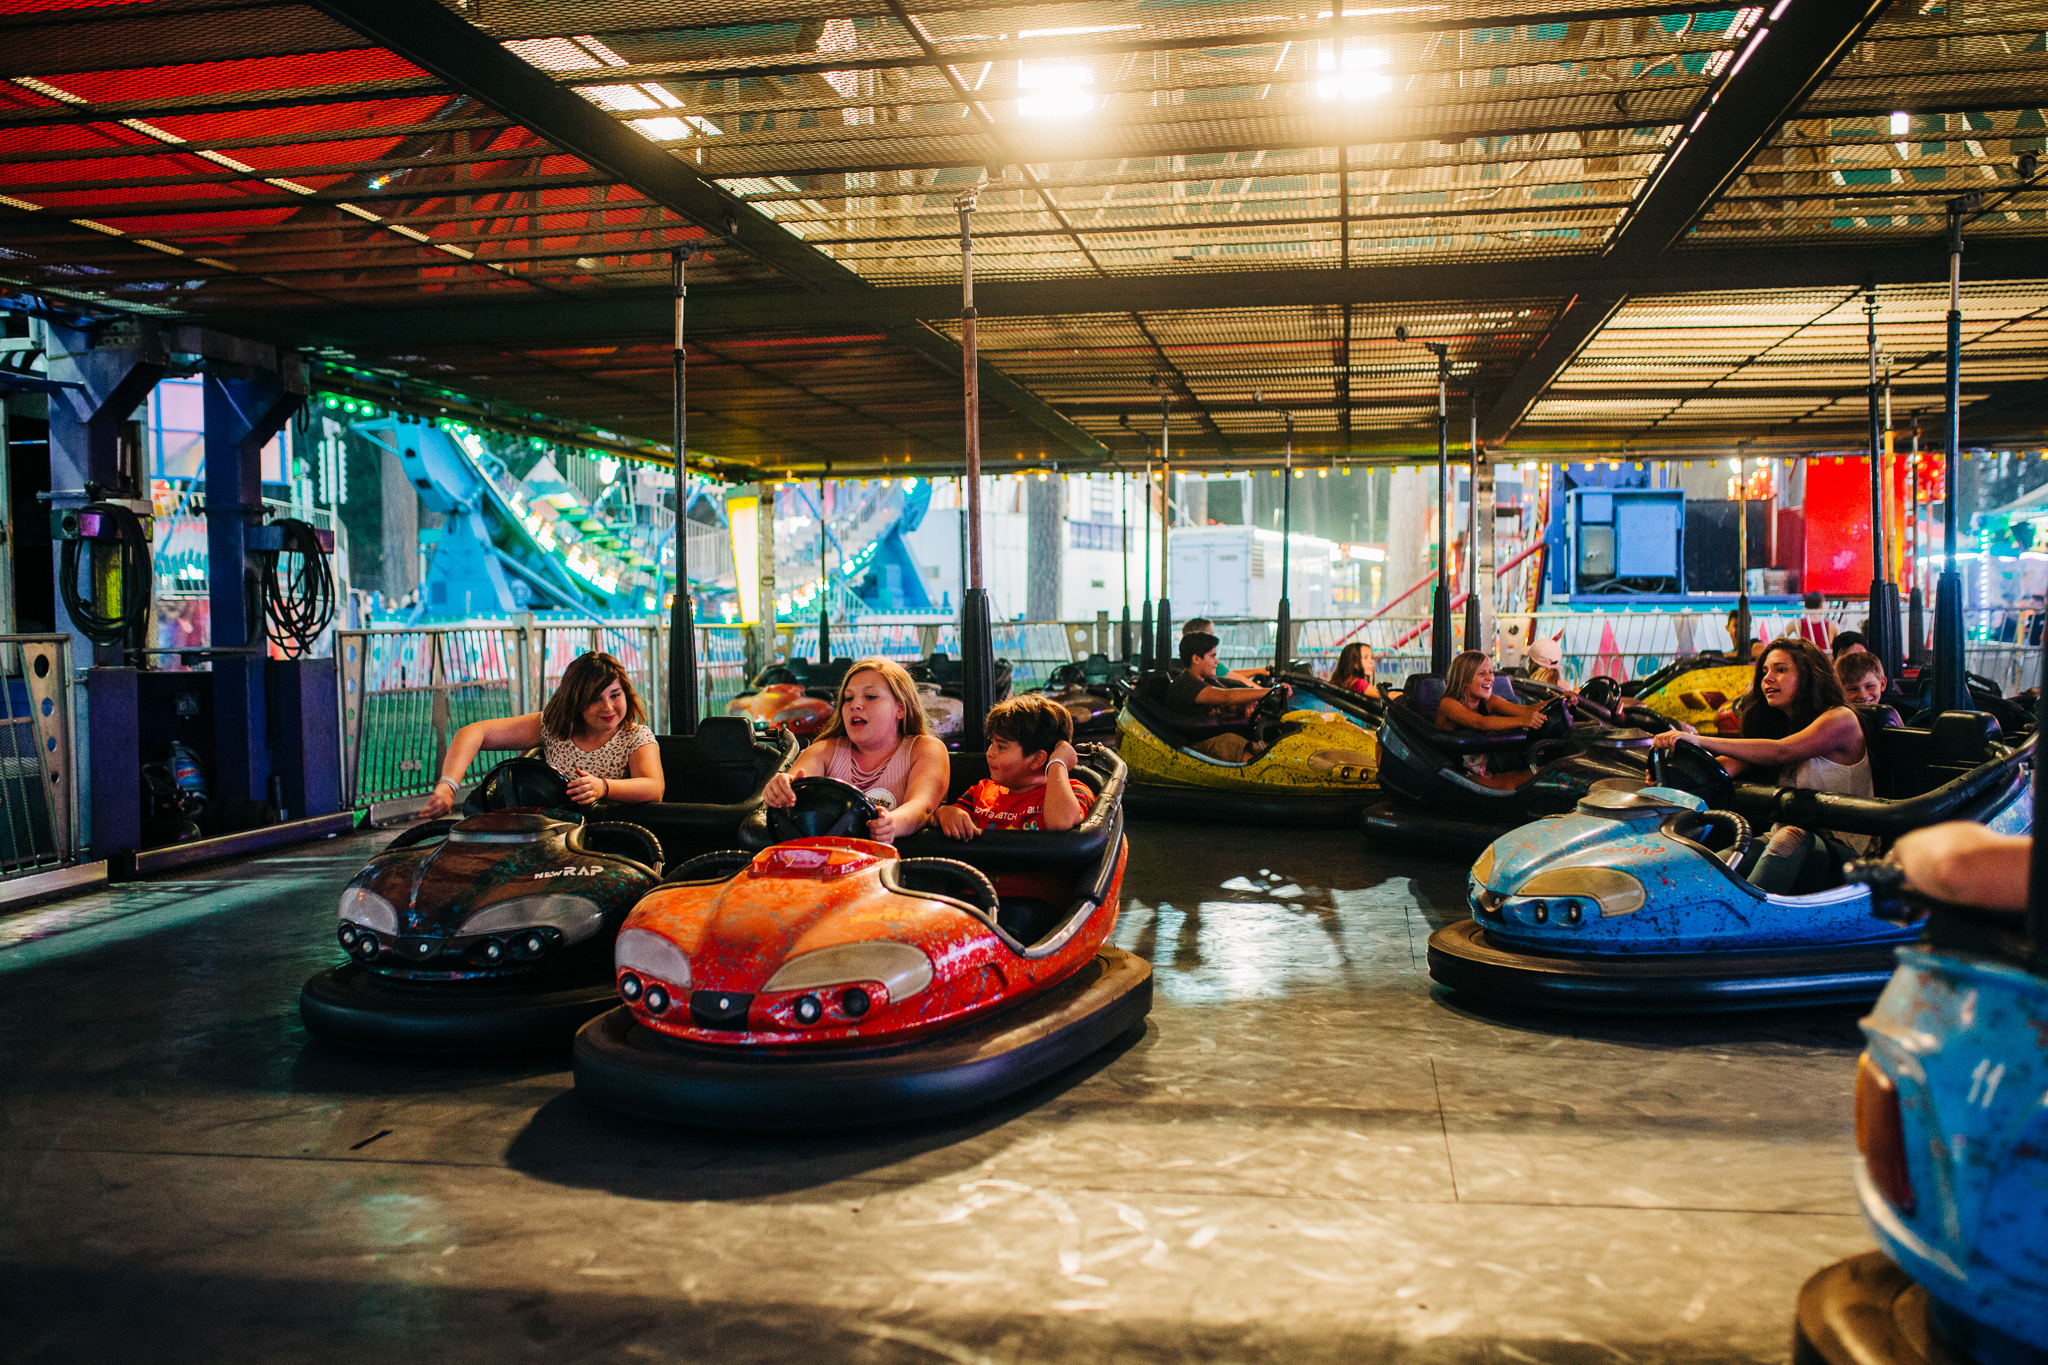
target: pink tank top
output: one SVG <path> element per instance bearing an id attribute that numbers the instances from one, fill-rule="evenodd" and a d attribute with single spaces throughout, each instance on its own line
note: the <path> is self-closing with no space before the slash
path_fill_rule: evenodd
<path id="1" fill-rule="evenodd" d="M 868 780 L 856 775 L 854 764 L 856 749 L 850 742 L 835 739 L 826 766 L 825 777 L 852 785 L 872 797 L 885 790 L 892 800 L 882 804 L 890 806 L 900 805 L 906 798 L 916 747 L 911 737 L 904 737 L 884 765 L 879 775 Z"/>

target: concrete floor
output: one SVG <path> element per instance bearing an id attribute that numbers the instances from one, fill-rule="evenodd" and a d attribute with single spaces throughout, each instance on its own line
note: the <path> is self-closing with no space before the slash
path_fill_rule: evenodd
<path id="1" fill-rule="evenodd" d="M 1353 836 L 1152 826 L 1135 827 L 1118 942 L 1156 962 L 1158 1004 L 1142 1039 L 994 1110 L 926 1129 L 781 1139 L 653 1130 L 595 1112 L 573 1096 L 565 1058 L 456 1066 L 351 1055 L 309 1043 L 295 1013 L 302 979 L 331 962 L 334 894 L 377 841 L 360 836 L 0 920 L 0 1359 L 642 1361 L 1066 1362 L 1099 1360 L 1628 1362 L 1787 1359 L 1793 1294 L 1813 1269 L 1871 1246 L 1851 1191 L 1853 1011 L 1627 1025 L 1473 1013 L 1432 995 L 1422 960 L 1427 933 L 1460 912 L 1461 870 L 1368 855 Z"/>

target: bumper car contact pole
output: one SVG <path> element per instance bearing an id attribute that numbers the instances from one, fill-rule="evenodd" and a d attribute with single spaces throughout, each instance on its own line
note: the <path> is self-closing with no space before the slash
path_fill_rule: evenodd
<path id="1" fill-rule="evenodd" d="M 826 495 L 826 480 L 821 476 L 818 491 L 820 600 L 818 660 L 821 666 L 831 663 L 829 612 L 829 589 L 830 583 L 827 547 L 825 499 Z"/>
<path id="2" fill-rule="evenodd" d="M 1154 484 L 1152 463 L 1148 456 L 1145 466 L 1143 488 L 1145 499 L 1144 515 L 1143 576 L 1143 601 L 1139 637 L 1140 665 L 1141 671 L 1150 671 L 1155 665 L 1153 654 L 1152 547 L 1153 516 L 1151 503 Z"/>
<path id="3" fill-rule="evenodd" d="M 974 305 L 971 219 L 982 184 L 978 182 L 955 199 L 959 217 L 962 266 L 962 331 L 966 458 L 968 583 L 963 595 L 961 629 L 963 708 L 962 750 L 973 753 L 986 747 L 985 721 L 992 702 L 993 666 L 992 627 L 988 595 L 984 584 L 980 477 L 981 471 L 976 310 Z"/>
<path id="4" fill-rule="evenodd" d="M 1906 643 L 1907 661 L 1916 666 L 1924 664 L 1927 653 L 1924 592 L 1922 587 L 1919 563 L 1920 549 L 1918 476 L 1920 457 L 1919 412 L 1913 414 L 1910 455 L 1906 473 L 1906 570 L 1911 582 L 1908 597 L 1908 638 Z"/>
<path id="5" fill-rule="evenodd" d="M 1282 569 L 1276 624 L 1276 635 L 1273 669 L 1278 672 L 1288 669 L 1291 653 L 1291 613 L 1290 590 L 1291 552 L 1291 499 L 1293 480 L 1292 457 L 1292 441 L 1294 414 L 1287 410 L 1281 410 L 1285 423 L 1282 516 L 1283 524 Z M 1264 407 L 1262 395 L 1254 392 L 1254 407 Z"/>
<path id="6" fill-rule="evenodd" d="M 1930 703 L 1936 714 L 1965 706 L 1963 623 L 1961 617 L 1961 580 L 1956 565 L 1957 502 L 1956 478 L 1960 441 L 1960 380 L 1961 340 L 1960 281 L 1963 216 L 1974 205 L 1967 196 L 1949 204 L 1948 239 L 1950 258 L 1950 304 L 1947 316 L 1947 355 L 1944 436 L 1943 568 L 1937 582 L 1935 614 L 1934 677 Z"/>
<path id="7" fill-rule="evenodd" d="M 1871 644 L 1889 678 L 1900 675 L 1897 585 L 1887 579 L 1889 562 L 1884 485 L 1887 449 L 1884 409 L 1887 399 L 1879 374 L 1878 345 L 1875 323 L 1878 306 L 1874 286 L 1866 294 L 1871 520 L 1873 578 L 1869 590 L 1869 613 L 1873 638 Z"/>
<path id="8" fill-rule="evenodd" d="M 1739 446 L 1734 462 L 1738 524 L 1738 565 L 1737 632 L 1742 642 L 1736 646 L 1738 659 L 1747 660 L 1753 635 L 1751 612 L 1748 590 L 1747 482 L 1746 461 Z"/>
<path id="9" fill-rule="evenodd" d="M 1120 543 L 1123 607 L 1120 629 L 1120 661 L 1127 666 L 1131 663 L 1133 650 L 1129 558 L 1129 491 L 1127 475 L 1120 470 L 1116 476 L 1118 485 L 1121 523 Z"/>
<path id="10" fill-rule="evenodd" d="M 1484 648 L 1480 635 L 1479 529 L 1477 495 L 1480 446 L 1478 439 L 1476 393 L 1467 394 L 1470 402 L 1470 455 L 1469 464 L 1467 536 L 1465 566 L 1468 585 L 1464 624 L 1463 648 L 1467 651 Z"/>
<path id="11" fill-rule="evenodd" d="M 1170 397 L 1162 390 L 1160 402 L 1161 425 L 1160 470 L 1161 505 L 1159 566 L 1160 582 L 1156 623 L 1157 637 L 1154 654 L 1163 668 L 1177 656 L 1171 631 L 1171 611 L 1169 597 L 1169 533 L 1173 508 L 1170 457 Z"/>
<path id="12" fill-rule="evenodd" d="M 674 588 L 670 613 L 669 684 L 669 731 L 676 736 L 695 735 L 699 711 L 696 647 L 687 562 L 686 374 L 685 327 L 687 250 L 672 251 L 674 328 L 672 354 L 672 445 L 675 463 L 674 554 Z"/>
<path id="13" fill-rule="evenodd" d="M 1431 671 L 1439 676 L 1447 674 L 1452 657 L 1449 572 L 1448 491 L 1448 435 L 1447 390 L 1450 366 L 1447 343 L 1424 343 L 1437 357 L 1438 411 L 1437 555 L 1432 616 Z M 1407 331 L 1405 327 L 1397 329 L 1397 335 L 1405 340 Z"/>

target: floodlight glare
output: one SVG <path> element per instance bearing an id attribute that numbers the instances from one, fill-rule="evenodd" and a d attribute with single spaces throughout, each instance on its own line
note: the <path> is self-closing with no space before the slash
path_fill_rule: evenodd
<path id="1" fill-rule="evenodd" d="M 1893 111 L 1890 116 L 1890 132 L 1894 135 L 1900 135 L 1910 133 L 1911 115 L 1905 111 Z"/>
<path id="2" fill-rule="evenodd" d="M 1318 53 L 1317 70 L 1328 73 L 1315 82 L 1316 95 L 1321 99 L 1355 101 L 1389 93 L 1392 88 L 1391 77 L 1370 70 L 1390 62 L 1390 55 L 1385 49 L 1352 47 L 1348 42 L 1341 56 L 1326 45 Z"/>
<path id="3" fill-rule="evenodd" d="M 1094 76 L 1092 67 L 1067 63 L 1031 63 L 1019 62 L 1019 88 L 1027 92 L 1018 99 L 1018 112 L 1023 117 L 1058 120 L 1073 119 L 1093 111 L 1095 102 L 1092 92 L 1084 88 L 1093 84 Z"/>

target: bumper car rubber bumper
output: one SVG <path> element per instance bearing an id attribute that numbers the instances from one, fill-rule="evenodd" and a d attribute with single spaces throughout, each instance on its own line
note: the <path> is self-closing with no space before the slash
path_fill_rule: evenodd
<path id="1" fill-rule="evenodd" d="M 549 988 L 494 983 L 472 987 L 439 983 L 419 988 L 385 981 L 354 962 L 312 976 L 302 990 L 299 1012 L 309 1032 L 323 1041 L 373 1050 L 433 1054 L 507 1052 L 558 1048 L 568 1043 L 581 1024 L 618 1002 L 610 973 L 595 981 Z"/>
<path id="2" fill-rule="evenodd" d="M 1896 969 L 1897 943 L 1856 944 L 1818 948 L 1707 953 L 1568 956 L 1524 951 L 1494 939 L 1469 917 L 1436 930 L 1427 942 L 1427 965 L 1432 979 L 1453 991 L 1502 1003 L 1597 1012 L 1639 1013 L 1700 1013 L 1837 1004 L 1867 1004 L 1875 1000 Z"/>
<path id="3" fill-rule="evenodd" d="M 2015 1362 L 2048 1361 L 2048 1347 L 2029 1345 L 1940 1309 L 1922 1287 L 1880 1251 L 1869 1251 L 1825 1267 L 1806 1281 L 1797 1296 L 1792 1365 L 1947 1365 L 1976 1359 Z"/>
<path id="4" fill-rule="evenodd" d="M 1474 859 L 1496 840 L 1527 821 L 1498 822 L 1461 820 L 1398 802 L 1382 800 L 1366 807 L 1360 820 L 1367 839 L 1389 851 Z"/>
<path id="5" fill-rule="evenodd" d="M 700 1127 L 752 1129 L 810 1129 L 892 1123 L 950 1113 L 983 1104 L 1053 1076 L 1142 1025 L 1152 1002 L 1150 962 L 1106 945 L 1090 963 L 1058 986 L 992 1015 L 905 1044 L 824 1054 L 748 1053 L 673 1040 L 636 1025 L 624 1006 L 593 1019 L 576 1034 L 574 1068 L 577 1093 L 604 1107 L 648 1120 Z"/>

